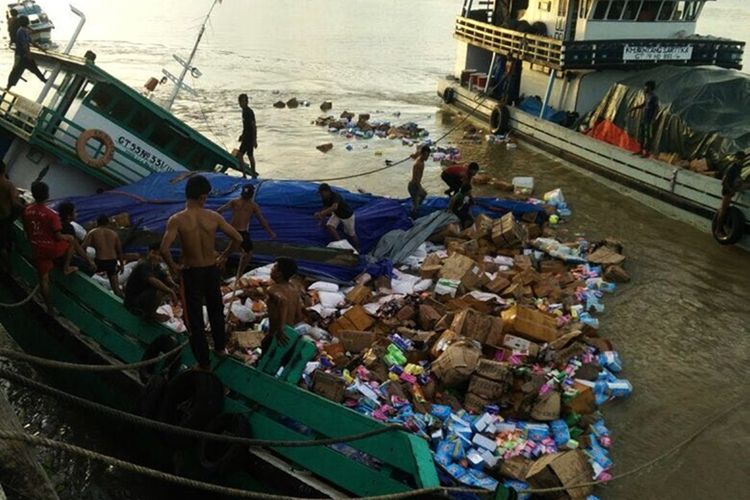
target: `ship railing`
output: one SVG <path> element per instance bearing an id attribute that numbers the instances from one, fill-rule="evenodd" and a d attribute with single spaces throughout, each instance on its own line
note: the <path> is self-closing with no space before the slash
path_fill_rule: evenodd
<path id="1" fill-rule="evenodd" d="M 28 139 L 31 135 L 37 123 L 40 114 L 43 109 L 41 105 L 27 98 L 4 89 L 0 102 L 0 123 L 7 128 L 22 138 Z"/>
<path id="2" fill-rule="evenodd" d="M 38 118 L 37 125 L 31 137 L 31 142 L 47 150 L 52 154 L 63 158 L 72 164 L 110 185 L 115 184 L 127 184 L 138 180 L 148 175 L 154 171 L 131 153 L 119 147 L 115 144 L 113 157 L 109 164 L 101 168 L 91 167 L 82 162 L 78 155 L 76 148 L 77 141 L 85 129 L 76 123 L 47 108 L 43 108 Z M 93 158 L 98 158 L 104 154 L 104 145 L 97 141 L 91 140 L 86 143 L 87 153 Z M 140 167 L 134 168 L 134 164 Z"/>
<path id="3" fill-rule="evenodd" d="M 479 47 L 514 58 L 546 66 L 555 69 L 561 69 L 562 51 L 562 41 L 555 39 L 511 30 L 463 17 L 457 17 L 454 37 Z"/>

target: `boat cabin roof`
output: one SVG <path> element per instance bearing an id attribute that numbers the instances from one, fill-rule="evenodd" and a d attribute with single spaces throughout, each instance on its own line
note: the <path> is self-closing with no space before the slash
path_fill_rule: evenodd
<path id="1" fill-rule="evenodd" d="M 59 64 L 61 70 L 72 74 L 84 76 L 96 84 L 90 95 L 103 94 L 103 89 L 97 90 L 97 85 L 106 84 L 106 90 L 114 90 L 130 102 L 120 103 L 132 112 L 133 104 L 144 109 L 154 117 L 165 122 L 183 138 L 193 142 L 209 152 L 219 160 L 215 163 L 227 168 L 236 168 L 236 158 L 230 153 L 182 121 L 117 78 L 107 72 L 88 59 L 60 53 L 32 49 L 36 61 L 40 64 L 51 66 Z"/>

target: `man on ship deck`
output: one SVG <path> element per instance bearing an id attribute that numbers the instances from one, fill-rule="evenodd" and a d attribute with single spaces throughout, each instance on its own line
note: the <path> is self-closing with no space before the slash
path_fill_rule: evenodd
<path id="1" fill-rule="evenodd" d="M 650 156 L 652 138 L 653 122 L 659 109 L 659 100 L 655 93 L 656 82 L 650 80 L 645 83 L 644 88 L 644 99 L 642 103 L 631 108 L 629 112 L 633 113 L 638 110 L 643 109 L 643 115 L 639 127 L 638 134 L 638 138 L 641 150 L 637 153 L 644 157 Z"/>
<path id="2" fill-rule="evenodd" d="M 297 274 L 298 268 L 296 262 L 289 258 L 277 258 L 271 272 L 271 277 L 274 283 L 268 289 L 269 334 L 264 343 L 264 347 L 272 338 L 276 338 L 277 342 L 282 345 L 287 344 L 288 338 L 284 332 L 284 326 L 292 326 L 305 319 L 300 291 L 289 281 Z"/>
<path id="3" fill-rule="evenodd" d="M 19 16 L 18 21 L 19 28 L 16 33 L 15 40 L 15 54 L 14 65 L 9 75 L 6 90 L 10 90 L 20 80 L 23 73 L 27 69 L 39 78 L 42 82 L 46 83 L 47 81 L 45 77 L 34 61 L 31 51 L 32 42 L 30 29 L 28 28 L 29 24 L 29 20 L 27 16 Z"/>
<path id="4" fill-rule="evenodd" d="M 124 259 L 121 242 L 117 233 L 109 227 L 110 223 L 110 219 L 105 215 L 100 215 L 97 219 L 97 227 L 91 230 L 87 235 L 82 245 L 85 249 L 90 246 L 94 248 L 96 253 L 95 262 L 97 271 L 102 272 L 106 274 L 113 292 L 122 298 L 122 290 L 119 283 L 118 273 L 123 271 L 124 265 Z"/>
<path id="5" fill-rule="evenodd" d="M 203 313 L 203 304 L 207 308 L 215 354 L 220 357 L 227 356 L 224 310 L 221 291 L 221 271 L 227 259 L 242 243 L 242 236 L 217 212 L 204 208 L 206 201 L 211 190 L 211 185 L 207 178 L 201 175 L 196 175 L 189 178 L 186 185 L 186 208 L 168 219 L 166 230 L 160 248 L 162 256 L 174 275 L 179 275 L 181 279 L 181 296 L 185 318 L 185 323 L 189 331 L 191 348 L 198 363 L 197 369 L 207 371 L 211 370 Z M 231 242 L 221 255 L 217 256 L 215 241 L 217 231 L 221 231 L 230 238 Z M 181 242 L 182 256 L 180 265 L 174 262 L 170 249 L 178 235 Z"/>
<path id="6" fill-rule="evenodd" d="M 250 164 L 250 173 L 253 178 L 257 178 L 256 164 L 254 156 L 254 149 L 258 148 L 257 137 L 257 126 L 254 112 L 249 106 L 249 100 L 247 94 L 239 94 L 238 102 L 242 110 L 243 131 L 239 138 L 240 144 L 237 155 L 239 166 L 243 173 L 243 177 L 246 177 L 243 158 L 247 154 Z"/>

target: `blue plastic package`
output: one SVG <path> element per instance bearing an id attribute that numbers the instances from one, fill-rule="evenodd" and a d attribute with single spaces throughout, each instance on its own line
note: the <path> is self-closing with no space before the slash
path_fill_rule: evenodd
<path id="1" fill-rule="evenodd" d="M 608 451 L 599 444 L 597 440 L 591 439 L 589 447 L 584 450 L 589 455 L 591 459 L 599 465 L 602 469 L 607 470 L 613 466 L 613 462 L 609 456 Z"/>
<path id="2" fill-rule="evenodd" d="M 599 354 L 598 360 L 600 365 L 606 368 L 612 372 L 617 373 L 622 370 L 622 362 L 619 355 L 616 351 L 604 351 Z"/>
<path id="3" fill-rule="evenodd" d="M 628 397 L 632 392 L 633 388 L 631 384 L 628 380 L 624 379 L 618 379 L 613 382 L 608 382 L 607 384 L 609 392 L 612 397 Z"/>
<path id="4" fill-rule="evenodd" d="M 561 419 L 551 421 L 550 426 L 556 445 L 559 447 L 566 445 L 571 438 L 568 426 L 566 422 Z"/>
<path id="5" fill-rule="evenodd" d="M 506 487 L 512 489 L 516 491 L 518 500 L 531 500 L 531 494 L 525 493 L 524 494 L 524 490 L 530 489 L 528 483 L 519 480 L 505 479 L 502 484 Z"/>
<path id="6" fill-rule="evenodd" d="M 532 441 L 539 442 L 545 439 L 550 436 L 550 430 L 548 424 L 534 423 L 525 423 L 524 426 L 527 432 L 528 439 Z"/>
<path id="7" fill-rule="evenodd" d="M 443 421 L 447 420 L 451 415 L 452 411 L 450 407 L 446 405 L 433 404 L 431 407 L 431 415 Z"/>

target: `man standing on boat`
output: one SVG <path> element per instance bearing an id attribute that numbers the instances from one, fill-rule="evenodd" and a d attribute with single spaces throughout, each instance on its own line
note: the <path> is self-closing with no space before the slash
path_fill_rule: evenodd
<path id="1" fill-rule="evenodd" d="M 359 251 L 360 244 L 356 233 L 354 212 L 338 193 L 333 192 L 331 188 L 328 184 L 324 183 L 319 186 L 319 191 L 324 207 L 322 210 L 315 213 L 315 218 L 321 220 L 328 216 L 330 216 L 326 224 L 326 228 L 335 242 L 341 239 L 337 231 L 339 225 L 343 225 L 344 233 L 350 237 L 352 245 Z"/>
<path id="2" fill-rule="evenodd" d="M 238 277 L 244 272 L 246 267 L 249 265 L 252 258 L 253 244 L 250 234 L 250 224 L 255 216 L 272 241 L 277 236 L 270 227 L 259 206 L 253 199 L 255 191 L 254 185 L 246 184 L 242 188 L 240 197 L 230 201 L 217 210 L 220 214 L 228 210 L 232 210 L 232 218 L 230 223 L 240 234 L 243 240 L 240 247 L 243 252 L 237 272 Z"/>
<path id="3" fill-rule="evenodd" d="M 9 46 L 13 46 L 15 43 L 15 38 L 17 31 L 19 27 L 18 18 L 18 11 L 14 8 L 10 9 L 9 16 L 6 16 L 6 20 L 7 24 L 9 39 Z"/>
<path id="4" fill-rule="evenodd" d="M 293 276 L 297 274 L 298 267 L 294 260 L 282 257 L 277 259 L 271 271 L 271 277 L 274 283 L 268 289 L 269 335 L 276 338 L 279 344 L 283 345 L 287 343 L 288 338 L 284 332 L 284 326 L 292 326 L 305 319 L 302 302 L 299 291 L 290 281 Z"/>
<path id="5" fill-rule="evenodd" d="M 464 184 L 471 184 L 472 179 L 479 172 L 479 166 L 476 162 L 472 162 L 467 165 L 455 165 L 445 168 L 441 174 L 441 179 L 447 184 L 448 188 L 445 192 L 446 195 L 451 196 L 457 193 Z"/>
<path id="6" fill-rule="evenodd" d="M 413 154 L 411 158 L 416 160 L 412 169 L 412 177 L 408 185 L 408 192 L 412 201 L 412 206 L 411 217 L 416 220 L 419 208 L 428 194 L 421 184 L 426 160 L 430 157 L 431 149 L 427 144 L 420 147 L 417 153 Z"/>
<path id="7" fill-rule="evenodd" d="M 49 197 L 49 188 L 47 184 L 39 181 L 32 184 L 31 191 L 35 202 L 25 208 L 23 216 L 24 228 L 31 247 L 33 262 L 38 274 L 40 291 L 44 299 L 49 315 L 55 315 L 51 300 L 49 284 L 49 273 L 54 266 L 55 261 L 63 258 L 63 271 L 66 276 L 79 270 L 70 264 L 74 249 L 73 243 L 74 237 L 61 233 L 62 228 L 60 216 L 45 205 Z"/>
<path id="8" fill-rule="evenodd" d="M 181 295 L 186 323 L 190 336 L 190 342 L 193 353 L 198 362 L 198 368 L 207 371 L 211 369 L 203 315 L 203 304 L 207 308 L 215 352 L 220 358 L 227 355 L 224 310 L 221 291 L 221 270 L 226 260 L 242 243 L 242 236 L 219 213 L 203 208 L 211 190 L 211 185 L 207 178 L 201 175 L 195 175 L 190 177 L 186 185 L 186 208 L 169 218 L 160 248 L 161 253 L 173 274 L 179 274 L 181 278 Z M 230 238 L 231 243 L 218 258 L 215 248 L 216 231 L 221 231 Z M 175 240 L 179 235 L 182 251 L 181 265 L 175 264 L 170 249 Z"/>
<path id="9" fill-rule="evenodd" d="M 254 149 L 258 148 L 257 137 L 257 126 L 254 112 L 249 106 L 249 100 L 247 94 L 239 94 L 238 101 L 242 111 L 243 130 L 242 134 L 239 138 L 240 144 L 237 155 L 239 166 L 243 173 L 243 177 L 246 177 L 243 158 L 247 154 L 251 168 L 250 173 L 253 178 L 257 178 L 256 165 L 254 155 Z"/>
<path id="10" fill-rule="evenodd" d="M 23 210 L 23 206 L 20 200 L 16 186 L 6 177 L 6 164 L 0 160 L 0 265 L 4 271 L 8 269 L 9 265 L 9 256 L 12 249 L 14 239 L 13 230 L 13 222 Z"/>
<path id="11" fill-rule="evenodd" d="M 46 83 L 47 81 L 45 77 L 36 64 L 32 57 L 31 50 L 32 41 L 29 27 L 29 20 L 27 16 L 19 16 L 18 21 L 19 28 L 16 33 L 15 40 L 15 58 L 14 65 L 8 78 L 8 82 L 6 88 L 8 90 L 18 83 L 23 73 L 27 69 L 39 78 L 42 82 Z"/>
<path id="12" fill-rule="evenodd" d="M 643 114 L 639 128 L 639 142 L 641 150 L 637 153 L 645 157 L 649 157 L 652 137 L 652 131 L 653 121 L 657 113 L 659 105 L 659 100 L 655 93 L 655 82 L 650 80 L 645 83 L 644 90 L 644 101 L 640 104 L 631 108 L 630 111 L 632 113 L 643 108 Z"/>

